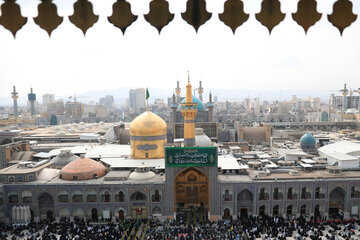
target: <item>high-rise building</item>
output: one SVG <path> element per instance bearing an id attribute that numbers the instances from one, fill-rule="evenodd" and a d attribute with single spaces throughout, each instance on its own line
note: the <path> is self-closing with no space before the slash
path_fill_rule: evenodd
<path id="1" fill-rule="evenodd" d="M 36 95 L 37 94 L 33 93 L 33 89 L 31 87 L 30 89 L 30 93 L 28 95 L 28 100 L 30 103 L 30 111 L 32 116 L 34 116 L 36 113 L 35 107 Z"/>
<path id="2" fill-rule="evenodd" d="M 46 106 L 51 103 L 54 103 L 55 101 L 55 94 L 44 94 L 43 97 L 43 105 Z"/>
<path id="3" fill-rule="evenodd" d="M 58 100 L 58 101 L 51 103 L 48 104 L 47 109 L 49 115 L 53 115 L 52 114 L 56 115 L 60 115 L 64 114 L 65 109 L 63 100 Z"/>
<path id="4" fill-rule="evenodd" d="M 105 97 L 99 99 L 99 104 L 103 105 L 108 108 L 112 108 L 114 104 L 114 97 L 110 95 L 106 95 Z"/>
<path id="5" fill-rule="evenodd" d="M 139 88 L 137 89 L 130 89 L 129 92 L 129 106 L 130 110 L 137 114 L 142 112 L 146 110 L 145 99 L 145 89 L 143 88 Z"/>

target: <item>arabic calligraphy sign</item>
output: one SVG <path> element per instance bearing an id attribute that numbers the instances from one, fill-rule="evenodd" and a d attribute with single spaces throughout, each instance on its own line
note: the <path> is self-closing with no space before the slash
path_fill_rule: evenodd
<path id="1" fill-rule="evenodd" d="M 165 147 L 165 162 L 167 167 L 178 167 L 199 166 L 217 166 L 217 147 Z"/>

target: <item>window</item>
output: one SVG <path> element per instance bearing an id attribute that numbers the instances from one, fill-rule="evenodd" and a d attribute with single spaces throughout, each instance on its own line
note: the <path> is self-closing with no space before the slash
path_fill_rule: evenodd
<path id="1" fill-rule="evenodd" d="M 315 192 L 315 198 L 318 199 L 320 198 L 320 187 L 316 187 Z"/>
<path id="2" fill-rule="evenodd" d="M 359 190 L 356 189 L 355 186 L 352 186 L 351 189 L 351 198 L 360 198 L 360 194 Z"/>
<path id="3" fill-rule="evenodd" d="M 302 187 L 301 195 L 301 199 L 311 199 L 311 194 L 308 190 L 307 192 L 307 188 L 305 186 L 303 189 Z"/>
<path id="4" fill-rule="evenodd" d="M 159 191 L 159 190 L 156 189 L 153 195 L 152 196 L 152 201 L 155 202 L 160 202 L 161 198 Z"/>
<path id="5" fill-rule="evenodd" d="M 78 176 L 73 176 L 73 180 L 78 180 Z"/>
<path id="6" fill-rule="evenodd" d="M 145 153 L 145 158 L 149 158 L 149 154 L 147 153 Z"/>
<path id="7" fill-rule="evenodd" d="M 32 203 L 32 192 L 29 190 L 24 190 L 22 193 L 22 202 L 25 203 Z"/>
<path id="8" fill-rule="evenodd" d="M 305 215 L 306 213 L 306 205 L 304 205 L 306 204 L 302 205 L 300 209 L 300 213 L 301 215 Z"/>
<path id="9" fill-rule="evenodd" d="M 120 202 L 124 202 L 125 200 L 125 195 L 121 190 L 119 193 L 115 195 L 115 201 Z"/>
<path id="10" fill-rule="evenodd" d="M 229 190 L 227 189 L 225 190 L 224 199 L 223 197 L 224 201 L 231 201 L 230 196 Z"/>
<path id="11" fill-rule="evenodd" d="M 279 206 L 277 205 L 273 207 L 273 215 L 279 215 Z"/>
<path id="12" fill-rule="evenodd" d="M 8 197 L 8 202 L 11 203 L 18 203 L 18 194 L 15 192 L 9 192 Z"/>
<path id="13" fill-rule="evenodd" d="M 286 211 L 287 215 L 292 215 L 293 213 L 293 207 L 294 206 L 290 205 L 287 207 L 287 213 Z"/>
<path id="14" fill-rule="evenodd" d="M 259 214 L 260 216 L 264 216 L 265 214 L 265 206 L 263 205 L 259 207 Z"/>
<path id="15" fill-rule="evenodd" d="M 266 193 L 265 188 L 261 188 L 259 194 L 259 200 L 268 200 L 268 193 Z"/>
<path id="16" fill-rule="evenodd" d="M 74 193 L 72 197 L 72 201 L 77 203 L 78 202 L 83 202 L 83 195 L 79 192 L 75 193 Z"/>
<path id="17" fill-rule="evenodd" d="M 69 198 L 67 193 L 60 193 L 58 196 L 58 202 L 69 202 Z"/>
<path id="18" fill-rule="evenodd" d="M 86 197 L 86 201 L 89 202 L 97 202 L 97 193 L 96 191 L 92 191 L 88 193 Z"/>
<path id="19" fill-rule="evenodd" d="M 294 192 L 292 187 L 291 186 L 288 190 L 287 197 L 287 199 L 292 200 L 297 198 L 295 193 Z"/>
<path id="20" fill-rule="evenodd" d="M 111 198 L 109 191 L 105 191 L 101 196 L 101 202 L 110 202 L 110 198 Z"/>
<path id="21" fill-rule="evenodd" d="M 279 188 L 275 188 L 274 190 L 273 199 L 275 200 L 279 200 L 280 199 L 279 196 Z"/>

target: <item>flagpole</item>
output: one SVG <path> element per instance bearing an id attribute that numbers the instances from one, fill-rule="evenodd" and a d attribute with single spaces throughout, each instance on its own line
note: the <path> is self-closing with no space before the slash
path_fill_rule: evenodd
<path id="1" fill-rule="evenodd" d="M 148 88 L 146 88 L 146 97 L 147 109 L 148 113 L 149 111 L 148 97 L 149 98 Z"/>

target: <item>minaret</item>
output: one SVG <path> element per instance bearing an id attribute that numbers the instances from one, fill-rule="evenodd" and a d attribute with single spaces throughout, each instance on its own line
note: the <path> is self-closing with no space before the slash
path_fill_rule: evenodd
<path id="1" fill-rule="evenodd" d="M 171 110 L 172 108 L 172 118 L 174 125 L 176 122 L 176 112 L 177 108 L 176 99 L 175 92 L 172 97 Z"/>
<path id="2" fill-rule="evenodd" d="M 203 94 L 203 90 L 204 90 L 202 86 L 202 81 L 199 81 L 199 88 L 197 89 L 199 94 L 199 98 L 202 102 L 203 101 L 202 94 Z"/>
<path id="3" fill-rule="evenodd" d="M 343 97 L 343 111 L 345 112 L 347 108 L 347 95 L 349 91 L 348 90 L 346 86 L 346 82 L 344 85 L 344 89 L 341 89 L 340 92 L 342 93 Z"/>
<path id="4" fill-rule="evenodd" d="M 16 87 L 14 86 L 13 86 L 13 92 L 11 94 L 12 99 L 13 99 L 14 115 L 16 117 L 18 117 L 18 108 L 17 104 L 18 94 L 16 91 Z"/>
<path id="5" fill-rule="evenodd" d="M 177 114 L 177 106 L 175 93 L 173 93 L 171 106 L 172 114 L 173 130 L 172 128 L 173 132 L 173 136 L 175 139 L 176 134 L 176 130 Z"/>
<path id="6" fill-rule="evenodd" d="M 30 92 L 28 95 L 28 100 L 30 101 L 31 109 L 31 115 L 34 116 L 36 114 L 35 109 L 36 94 L 33 93 L 33 89 L 31 87 Z"/>
<path id="7" fill-rule="evenodd" d="M 180 102 L 180 97 L 181 89 L 179 85 L 179 81 L 177 81 L 177 87 L 175 88 L 176 96 L 176 103 L 179 104 Z"/>
<path id="8" fill-rule="evenodd" d="M 213 112 L 214 104 L 212 100 L 212 96 L 211 91 L 209 95 L 208 110 L 208 122 L 213 122 Z"/>
<path id="9" fill-rule="evenodd" d="M 186 86 L 186 102 L 181 104 L 182 106 L 181 111 L 184 118 L 184 145 L 187 146 L 194 146 L 195 144 L 195 125 L 194 121 L 197 111 L 197 103 L 193 103 L 192 96 L 192 87 L 190 83 L 189 72 L 188 75 L 188 83 Z"/>

